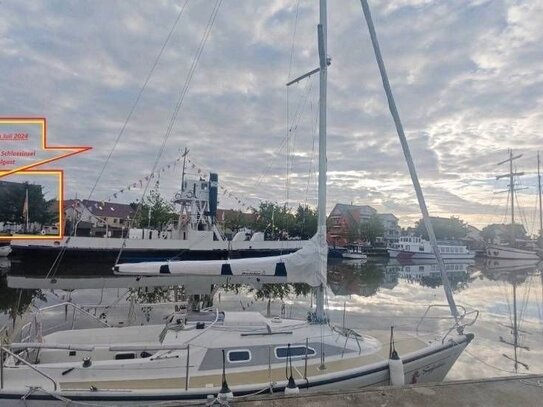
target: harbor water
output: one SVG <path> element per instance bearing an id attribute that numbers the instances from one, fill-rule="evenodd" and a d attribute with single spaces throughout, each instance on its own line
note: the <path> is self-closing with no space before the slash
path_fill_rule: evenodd
<path id="1" fill-rule="evenodd" d="M 470 313 L 466 320 L 472 320 L 478 314 L 477 321 L 465 331 L 475 333 L 475 338 L 450 371 L 446 380 L 473 379 L 504 376 L 543 373 L 543 279 L 540 264 L 527 262 L 478 260 L 470 263 L 451 263 L 446 266 L 457 304 Z M 395 260 L 369 258 L 369 262 L 330 261 L 328 272 L 327 308 L 331 323 L 361 330 L 394 326 L 398 329 L 417 330 L 423 331 L 430 325 L 445 329 L 453 323 L 448 310 L 438 268 L 431 261 L 402 263 Z M 28 321 L 29 308 L 47 306 L 67 301 L 83 305 L 93 314 L 113 324 L 163 323 L 162 317 L 172 310 L 168 303 L 177 299 L 179 290 L 169 291 L 156 287 L 128 288 L 109 271 L 92 272 L 92 265 L 86 265 L 84 269 L 73 266 L 69 272 L 47 276 L 48 268 L 38 264 L 25 264 L 24 273 L 17 273 L 20 265 L 16 260 L 0 259 L 0 326 L 20 328 Z M 304 318 L 313 303 L 309 290 L 299 286 L 288 289 L 277 287 L 257 290 L 242 286 L 221 286 L 212 288 L 205 282 L 186 281 L 185 294 L 207 291 L 204 305 L 214 305 L 226 310 L 254 310 L 279 316 Z M 61 329 L 68 316 L 67 308 L 57 311 L 47 329 Z M 90 322 L 80 319 L 75 327 L 84 327 Z M 428 305 L 433 305 L 422 322 L 421 317 L 428 309 Z"/>

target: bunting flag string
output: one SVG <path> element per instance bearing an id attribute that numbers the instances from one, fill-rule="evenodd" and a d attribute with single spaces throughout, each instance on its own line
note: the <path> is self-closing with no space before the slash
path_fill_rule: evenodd
<path id="1" fill-rule="evenodd" d="M 220 183 L 222 182 L 219 181 L 219 187 L 223 192 L 223 196 L 227 196 L 233 200 L 244 210 L 252 211 L 256 213 L 258 210 L 254 206 L 250 204 L 244 199 L 237 196 Z M 209 174 L 200 168 L 200 166 L 191 159 L 187 157 L 187 161 L 189 162 L 192 169 L 196 169 L 199 176 L 206 178 L 209 177 Z"/>
<path id="2" fill-rule="evenodd" d="M 163 167 L 137 181 L 133 182 L 113 193 L 107 198 L 107 202 L 109 202 L 113 199 L 117 199 L 119 195 L 124 193 L 126 191 L 130 191 L 134 189 L 142 189 L 145 181 L 147 182 L 156 177 L 159 178 L 161 174 L 168 170 L 172 170 L 176 169 L 178 163 L 182 160 L 183 156 L 181 155 Z"/>
<path id="3" fill-rule="evenodd" d="M 160 175 L 168 170 L 175 169 L 177 165 L 183 158 L 182 154 L 174 160 L 163 167 L 137 181 L 131 183 L 127 186 L 115 192 L 107 198 L 107 202 L 117 198 L 126 191 L 130 191 L 134 189 L 139 189 L 143 188 L 144 182 L 148 182 L 156 177 L 160 179 Z M 240 205 L 243 210 L 249 210 L 255 212 L 255 214 L 259 210 L 245 200 L 237 196 L 225 187 L 219 183 L 219 186 L 222 191 L 224 196 L 227 196 L 239 205 Z M 185 157 L 190 167 L 197 172 L 198 176 L 202 178 L 208 178 L 210 174 L 205 171 L 189 157 Z"/>

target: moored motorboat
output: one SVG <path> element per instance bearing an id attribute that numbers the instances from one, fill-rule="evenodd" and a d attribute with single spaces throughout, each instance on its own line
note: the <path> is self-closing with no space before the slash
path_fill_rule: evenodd
<path id="1" fill-rule="evenodd" d="M 346 245 L 346 250 L 342 255 L 343 259 L 354 260 L 361 260 L 359 261 L 367 260 L 368 256 L 367 255 L 363 250 L 363 246 L 359 245 L 348 245 L 347 247 Z"/>

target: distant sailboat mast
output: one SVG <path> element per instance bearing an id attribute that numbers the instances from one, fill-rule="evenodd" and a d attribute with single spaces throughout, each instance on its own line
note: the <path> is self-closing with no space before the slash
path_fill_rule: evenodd
<path id="1" fill-rule="evenodd" d="M 515 220 L 514 194 L 516 190 L 514 183 L 514 177 L 524 175 L 524 172 L 515 173 L 513 169 L 513 161 L 517 159 L 522 157 L 522 153 L 514 157 L 513 156 L 513 152 L 511 148 L 509 151 L 509 158 L 497 164 L 498 166 L 505 163 L 509 163 L 509 172 L 510 173 L 496 176 L 497 181 L 502 178 L 509 178 L 509 194 L 511 198 L 511 244 L 514 248 L 516 245 Z"/>
<path id="2" fill-rule="evenodd" d="M 538 181 L 538 185 L 539 207 L 539 223 L 540 221 L 539 235 L 543 235 L 543 214 L 542 193 L 541 183 L 540 164 L 540 154 L 538 150 L 537 159 Z"/>

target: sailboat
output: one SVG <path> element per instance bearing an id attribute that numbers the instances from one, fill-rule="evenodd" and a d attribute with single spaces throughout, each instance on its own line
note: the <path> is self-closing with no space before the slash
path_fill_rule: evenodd
<path id="1" fill-rule="evenodd" d="M 509 173 L 502 175 L 498 175 L 495 179 L 508 178 L 509 180 L 509 189 L 508 191 L 510 199 L 511 217 L 511 229 L 510 244 L 487 244 L 486 251 L 486 257 L 494 259 L 527 260 L 538 260 L 539 256 L 535 250 L 531 248 L 522 247 L 516 237 L 515 220 L 515 192 L 518 190 L 515 187 L 515 177 L 523 175 L 524 173 L 515 172 L 513 168 L 513 161 L 523 156 L 521 154 L 513 157 L 513 151 L 509 150 L 509 158 L 497 164 L 498 166 L 509 162 Z"/>
<path id="2" fill-rule="evenodd" d="M 34 342 L 15 343 L 1 349 L 9 356 L 2 370 L 0 400 L 20 400 L 23 396 L 27 405 L 44 405 L 45 400 L 51 403 L 81 402 L 104 403 L 124 403 L 165 401 L 190 402 L 204 399 L 211 403 L 217 400 L 224 402 L 233 398 L 275 392 L 290 394 L 309 391 L 419 382 L 441 381 L 475 335 L 463 331 L 476 320 L 467 313 L 460 315 L 449 292 L 448 300 L 455 319 L 455 324 L 442 334 L 418 335 L 414 326 L 412 332 L 357 330 L 331 325 L 324 308 L 327 265 L 326 220 L 326 107 L 327 71 L 330 60 L 327 56 L 327 17 L 326 0 L 320 0 L 320 21 L 318 25 L 319 67 L 311 72 L 320 75 L 318 211 L 318 229 L 310 244 L 296 253 L 257 259 L 239 259 L 223 261 L 164 262 L 143 264 L 117 264 L 116 273 L 147 278 L 145 274 L 172 276 L 190 276 L 211 270 L 208 274 L 244 278 L 249 282 L 258 282 L 270 278 L 285 282 L 304 281 L 315 289 L 316 305 L 305 320 L 267 318 L 256 312 L 205 311 L 192 315 L 180 308 L 162 325 L 114 328 L 108 327 L 57 332 L 47 335 L 38 333 Z M 437 259 L 443 265 L 431 224 L 427 225 Z M 374 41 L 375 34 L 367 3 L 362 0 L 365 15 Z M 422 205 L 424 218 L 429 219 L 426 206 Z M 416 189 L 418 197 L 422 197 L 420 186 Z M 408 159 L 409 168 L 414 169 L 412 161 Z"/>

